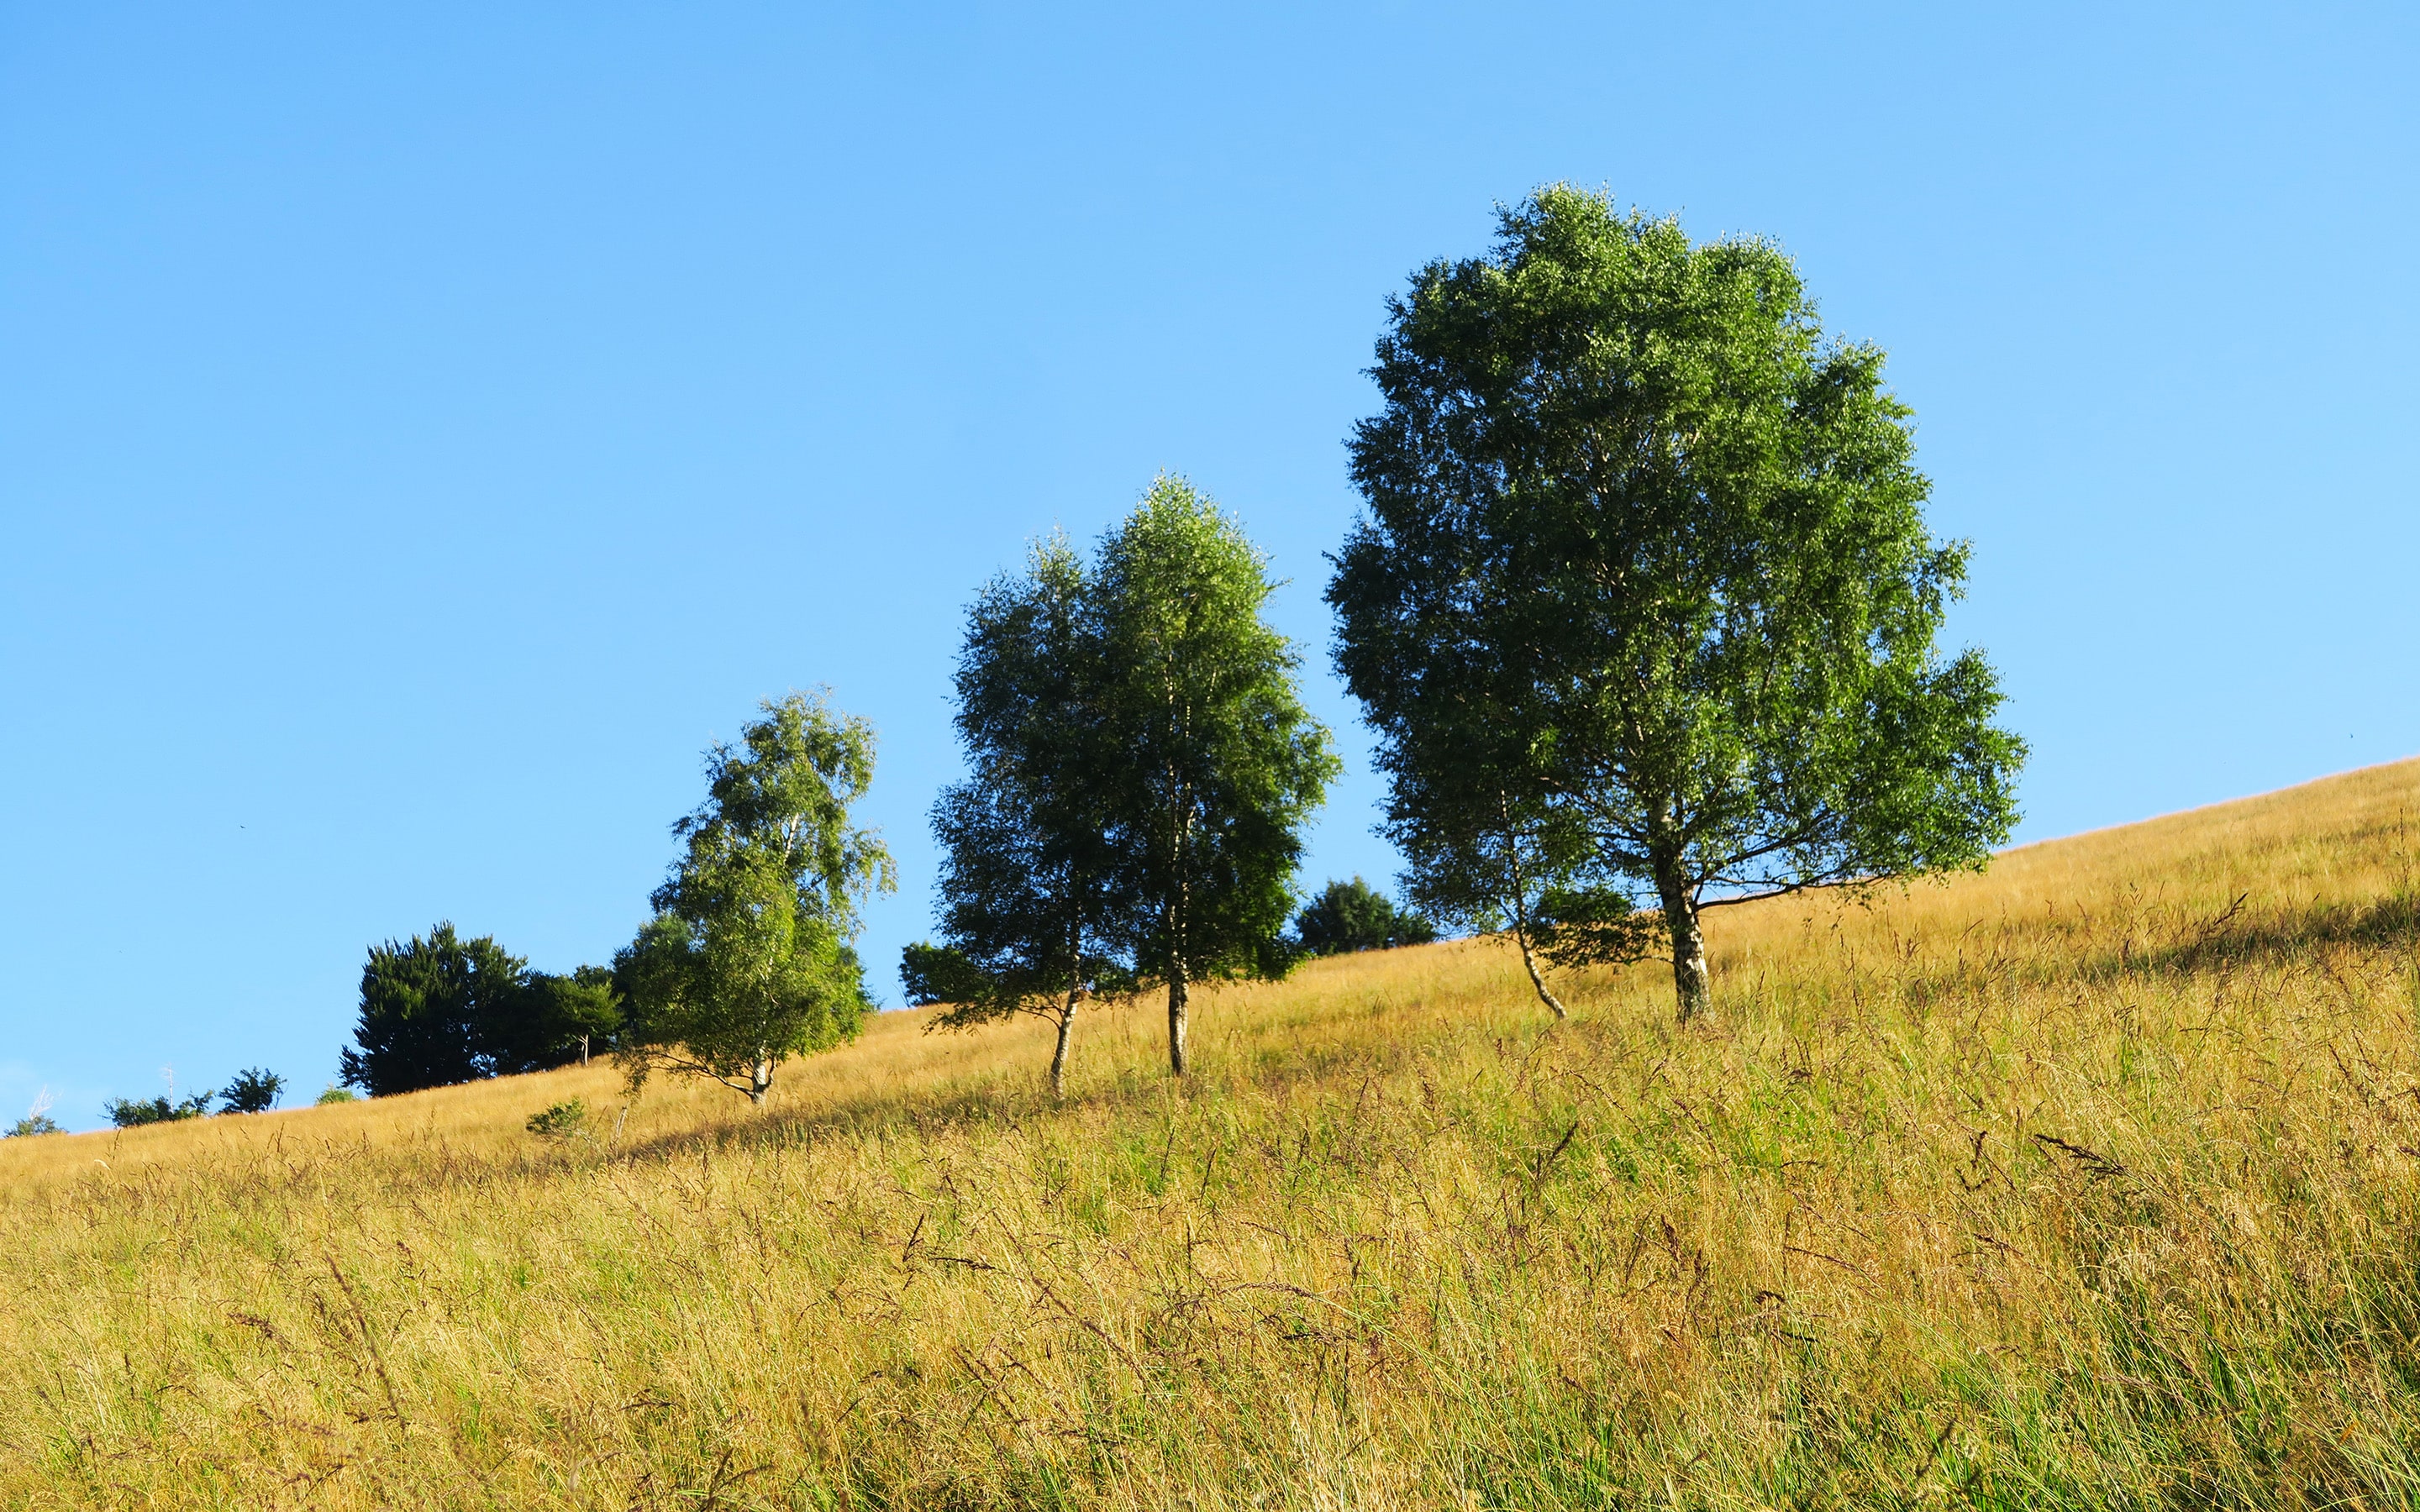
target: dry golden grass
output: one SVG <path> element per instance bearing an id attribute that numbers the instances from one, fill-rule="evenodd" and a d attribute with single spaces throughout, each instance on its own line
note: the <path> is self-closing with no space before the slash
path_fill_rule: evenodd
<path id="1" fill-rule="evenodd" d="M 1574 982 L 1575 1021 L 1553 1026 L 1501 949 L 1474 941 L 1317 964 L 1283 985 L 1223 993 L 1197 1012 L 1200 1075 L 1170 1087 L 1149 1005 L 1082 1023 L 1069 1105 L 1047 1104 L 1040 1028 L 937 1038 L 891 1014 L 851 1049 L 784 1069 L 767 1117 L 721 1088 L 658 1085 L 613 1128 L 619 1087 L 603 1066 L 330 1109 L 1 1144 L 0 1502 L 22 1506 L 1307 1507 L 2412 1505 L 2420 1503 L 2420 895 L 2406 815 L 2420 809 L 2420 762 L 2009 854 L 1988 873 L 1874 901 L 1795 900 L 1712 915 L 1718 1005 L 1702 1027 L 1674 1028 L 1667 976 L 1652 965 Z M 597 1138 L 551 1144 L 521 1130 L 530 1112 L 574 1094 L 603 1113 Z"/>

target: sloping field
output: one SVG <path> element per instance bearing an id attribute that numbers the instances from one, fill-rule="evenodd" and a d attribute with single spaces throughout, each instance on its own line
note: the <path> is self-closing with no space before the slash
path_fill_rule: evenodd
<path id="1" fill-rule="evenodd" d="M 1711 915 L 1718 1006 L 1703 1026 L 1676 1031 L 1659 965 L 1573 982 L 1574 1021 L 1552 1025 L 1504 949 L 1472 941 L 1317 964 L 1281 986 L 1224 992 L 1197 1010 L 1200 1075 L 1179 1089 L 1162 1076 L 1156 1007 L 1107 1011 L 1081 1025 L 1068 1106 L 1042 1098 L 1043 1030 L 924 1037 L 915 1015 L 886 1015 L 856 1047 L 784 1070 L 768 1117 L 722 1089 L 655 1086 L 628 1109 L 606 1067 L 341 1107 L 0 1145 L 0 1504 L 35 1506 L 603 1507 L 2377 1506 L 2420 1504 L 2420 762 L 2008 854 L 1988 874 L 1855 903 L 1801 899 Z M 532 1111 L 576 1094 L 604 1114 L 593 1138 L 550 1143 L 521 1131 Z"/>

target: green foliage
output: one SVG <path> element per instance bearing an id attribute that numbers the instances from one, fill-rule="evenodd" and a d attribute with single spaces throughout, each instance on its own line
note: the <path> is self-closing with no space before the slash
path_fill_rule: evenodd
<path id="1" fill-rule="evenodd" d="M 501 1066 L 498 1050 L 518 1038 L 518 1020 L 523 1008 L 525 961 L 503 949 L 490 935 L 462 939 L 449 921 L 441 921 L 426 935 L 372 947 L 364 969 L 354 1047 L 340 1052 L 341 1080 L 378 1097 L 480 1079 L 504 1069 L 523 1069 L 507 1057 Z"/>
<path id="2" fill-rule="evenodd" d="M 1110 841 L 1118 786 L 1131 769 L 1109 715 L 1110 670 L 1098 604 L 1084 565 L 1062 537 L 1035 545 L 1023 575 L 1002 575 L 973 604 L 954 680 L 959 703 L 955 725 L 970 768 L 969 779 L 943 791 L 933 810 L 933 827 L 945 854 L 939 882 L 944 946 L 911 948 L 907 964 L 921 987 L 953 1005 L 932 1026 L 960 1029 L 1018 1012 L 1049 1019 L 1062 1028 L 1050 1072 L 1054 1091 L 1063 1090 L 1069 1026 L 1086 995 L 1125 986 L 1128 976 L 1119 953 L 1121 911 L 1110 883 L 1117 857 Z"/>
<path id="3" fill-rule="evenodd" d="M 567 976 L 531 971 L 524 980 L 524 1007 L 513 1025 L 513 1034 L 501 1049 L 521 1067 L 533 1070 L 586 1059 L 591 1043 L 609 1044 L 621 1026 L 620 1004 L 610 967 L 582 965 Z"/>
<path id="4" fill-rule="evenodd" d="M 1425 267 L 1394 301 L 1373 371 L 1385 407 L 1352 437 L 1353 474 L 1368 506 L 1342 550 L 1327 595 L 1340 616 L 1339 667 L 1376 729 L 1391 789 L 1388 829 L 1413 863 L 1416 899 L 1454 918 L 1493 913 L 1554 936 L 1550 890 L 1572 921 L 1560 940 L 1577 958 L 1632 958 L 1651 943 L 1636 907 L 1653 905 L 1685 1017 L 1705 999 L 1699 908 L 1796 889 L 1981 865 L 2010 830 L 2023 742 L 1991 722 L 2002 697 L 1980 654 L 1937 655 L 1934 637 L 1965 573 L 1966 548 L 1927 535 L 1906 408 L 1883 389 L 1880 350 L 1825 338 L 1790 259 L 1761 239 L 1691 244 L 1675 222 L 1619 213 L 1604 196 L 1556 186 L 1504 212 L 1493 256 Z"/>
<path id="5" fill-rule="evenodd" d="M 573 1138 L 586 1132 L 589 1114 L 582 1100 L 575 1098 L 554 1103 L 530 1117 L 525 1125 L 526 1131 L 542 1137 L 560 1140 Z"/>
<path id="6" fill-rule="evenodd" d="M 1437 938 L 1435 924 L 1418 913 L 1397 907 L 1393 902 L 1357 875 L 1350 882 L 1333 880 L 1297 913 L 1295 923 L 1295 947 L 1307 955 L 1320 956 L 1426 943 Z"/>
<path id="7" fill-rule="evenodd" d="M 1121 933 L 1136 975 L 1167 982 L 1170 993 L 1171 1069 L 1184 1072 L 1187 992 L 1193 980 L 1280 976 L 1290 957 L 1282 943 L 1303 826 L 1339 767 L 1326 731 L 1301 705 L 1295 680 L 1300 656 L 1261 615 L 1273 584 L 1263 558 L 1232 518 L 1180 479 L 1162 476 L 1120 530 L 1104 542 L 1089 590 L 1099 635 L 1101 680 L 1094 692 L 1106 750 L 1116 753 L 1120 774 L 1105 793 L 1112 862 L 1107 887 L 1125 911 Z"/>
<path id="8" fill-rule="evenodd" d="M 1547 959 L 1561 967 L 1627 964 L 1639 959 L 1650 951 L 1659 919 L 1641 913 L 1629 895 L 1610 887 L 1556 884 L 1542 887 L 1528 927 L 1536 946 Z"/>
<path id="9" fill-rule="evenodd" d="M 110 1100 L 103 1107 L 114 1126 L 121 1129 L 202 1118 L 207 1112 L 209 1103 L 216 1093 L 206 1090 L 176 1102 L 164 1095 L 145 1100 L 121 1097 Z"/>
<path id="10" fill-rule="evenodd" d="M 364 970 L 357 1047 L 340 1053 L 341 1080 L 379 1096 L 551 1068 L 584 1059 L 589 1036 L 612 1036 L 619 1023 L 618 1004 L 607 968 L 584 965 L 566 978 L 528 971 L 525 960 L 503 949 L 489 935 L 464 940 L 442 920 L 426 936 L 373 948 Z"/>
<path id="11" fill-rule="evenodd" d="M 332 1084 L 324 1088 L 315 1101 L 315 1105 L 322 1106 L 347 1103 L 358 1101 L 357 1095 L 349 1088 Z"/>
<path id="12" fill-rule="evenodd" d="M 658 1068 L 707 1076 L 762 1102 L 780 1060 L 851 1040 L 873 1008 L 851 941 L 860 929 L 859 901 L 894 885 L 892 860 L 876 834 L 849 826 L 849 807 L 865 793 L 874 770 L 874 734 L 866 721 L 832 711 L 825 695 L 796 694 L 762 705 L 763 717 L 743 728 L 739 746 L 719 745 L 708 752 L 709 797 L 673 827 L 687 852 L 653 900 L 657 914 L 616 958 L 613 979 L 624 1003 L 618 1054 L 634 1088 Z"/>
<path id="13" fill-rule="evenodd" d="M 221 1095 L 226 1112 L 248 1114 L 267 1111 L 274 1106 L 286 1084 L 284 1076 L 263 1069 L 254 1068 L 239 1072 Z"/>
<path id="14" fill-rule="evenodd" d="M 37 1095 L 25 1117 L 16 1121 L 7 1132 L 5 1137 L 29 1137 L 67 1132 L 63 1127 L 48 1116 L 48 1111 L 54 1104 L 54 1097 L 45 1086 Z"/>
<path id="15" fill-rule="evenodd" d="M 907 1002 L 912 1006 L 965 1003 L 985 993 L 987 985 L 980 971 L 962 951 L 953 947 L 919 942 L 905 946 L 900 968 Z"/>

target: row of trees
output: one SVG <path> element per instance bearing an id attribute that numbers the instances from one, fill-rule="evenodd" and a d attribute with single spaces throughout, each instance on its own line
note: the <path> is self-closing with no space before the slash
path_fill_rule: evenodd
<path id="1" fill-rule="evenodd" d="M 260 1068 L 249 1068 L 237 1072 L 225 1089 L 207 1089 L 178 1100 L 172 1092 L 147 1099 L 114 1098 L 103 1105 L 115 1127 L 125 1128 L 206 1117 L 213 1101 L 219 1102 L 221 1115 L 268 1112 L 277 1104 L 287 1081 L 281 1074 Z"/>
<path id="2" fill-rule="evenodd" d="M 1704 910 L 1813 887 L 1862 887 L 1919 872 L 1980 866 L 2010 832 L 2022 741 L 1993 722 L 2002 695 L 1978 652 L 1941 656 L 1935 636 L 1963 580 L 1967 548 L 1929 537 L 1906 409 L 1883 387 L 1880 350 L 1826 338 L 1792 264 L 1761 239 L 1692 244 L 1674 222 L 1619 212 L 1606 196 L 1558 186 L 1504 213 L 1492 255 L 1424 268 L 1391 311 L 1373 371 L 1384 404 L 1351 438 L 1352 473 L 1368 507 L 1340 552 L 1326 596 L 1340 621 L 1336 664 L 1379 735 L 1389 817 L 1417 903 L 1450 922 L 1511 933 L 1541 1002 L 1564 1016 L 1544 967 L 1668 957 L 1683 1023 L 1708 1002 Z M 1080 1002 L 1156 977 L 1169 987 L 1171 1069 L 1182 1074 L 1187 980 L 1282 969 L 1272 926 L 1297 850 L 1294 830 L 1331 767 L 1292 689 L 1293 654 L 1256 616 L 1267 578 L 1240 532 L 1180 484 L 1165 478 L 1090 570 L 1059 540 L 977 601 L 958 670 L 959 730 L 974 776 L 941 798 L 943 945 L 910 949 L 908 971 L 953 1005 L 938 1022 L 954 1027 L 1025 1012 L 1055 1022 L 1054 1092 Z M 1129 565 L 1155 532 L 1187 542 L 1153 578 Z"/>
<path id="3" fill-rule="evenodd" d="M 225 1089 L 208 1089 L 178 1099 L 173 1091 L 145 1099 L 117 1096 L 103 1104 L 114 1127 L 126 1128 L 209 1117 L 213 1101 L 220 1104 L 216 1111 L 223 1116 L 267 1112 L 277 1104 L 287 1082 L 282 1075 L 259 1067 L 239 1071 Z M 45 1088 L 25 1116 L 0 1133 L 0 1137 L 29 1137 L 68 1132 L 48 1114 L 54 1101 Z"/>
<path id="4" fill-rule="evenodd" d="M 1335 560 L 1336 665 L 1378 735 L 1388 819 L 1418 908 L 1453 925 L 1511 934 L 1540 999 L 1559 1017 L 1549 967 L 1667 956 L 1684 1023 L 1709 1000 L 1704 910 L 1811 887 L 1862 887 L 1924 872 L 1980 866 L 2010 832 L 2022 741 L 1993 722 L 2002 696 L 1981 655 L 1936 651 L 1945 609 L 1962 591 L 1967 548 L 1928 535 L 1907 409 L 1883 386 L 1880 350 L 1827 337 L 1789 258 L 1754 238 L 1693 244 L 1674 222 L 1621 212 L 1604 195 L 1556 186 L 1504 212 L 1491 255 L 1420 269 L 1376 347 L 1381 409 L 1351 437 L 1352 476 L 1367 506 Z M 1180 479 L 1162 477 L 1089 558 L 1054 537 L 974 601 L 954 678 L 969 779 L 942 793 L 932 817 L 943 852 L 939 940 L 908 949 L 910 995 L 946 1003 L 943 1028 L 1031 1014 L 1057 1027 L 1049 1085 L 1059 1094 L 1081 1005 L 1101 995 L 1165 991 L 1171 1072 L 1186 1072 L 1189 994 L 1202 981 L 1280 975 L 1303 951 L 1434 930 L 1357 884 L 1330 888 L 1283 937 L 1304 825 L 1339 764 L 1295 687 L 1300 652 L 1264 622 L 1268 565 L 1232 518 Z M 538 983 L 516 959 L 466 949 L 451 1013 L 412 1061 L 447 1079 L 566 1058 L 571 1032 L 610 1032 L 634 1084 L 660 1068 L 708 1075 L 762 1102 L 781 1059 L 852 1038 L 871 1008 L 853 947 L 864 898 L 893 884 L 889 855 L 848 813 L 872 779 L 873 733 L 817 696 L 792 695 L 708 757 L 708 800 L 675 826 L 685 854 L 655 898 L 655 916 L 608 971 Z M 349 1079 L 384 1090 L 373 1065 L 429 1030 L 403 994 L 393 1014 L 374 1003 L 375 951 Z"/>
<path id="5" fill-rule="evenodd" d="M 1295 683 L 1300 654 L 1261 618 L 1274 583 L 1233 519 L 1179 479 L 1162 478 L 1088 563 L 1061 539 L 1035 547 L 1026 573 L 1001 578 L 977 599 L 955 681 L 971 777 L 942 794 L 933 819 L 945 848 L 942 945 L 909 949 L 910 993 L 950 1002 L 941 1024 L 959 1028 L 1022 1012 L 1052 1018 L 1061 1029 L 1050 1082 L 1063 1090 L 1068 1032 L 1088 997 L 1159 985 L 1167 994 L 1171 1070 L 1185 1072 L 1189 993 L 1200 981 L 1281 974 L 1295 954 L 1418 933 L 1357 880 L 1306 909 L 1301 941 L 1284 939 L 1303 826 L 1338 766 L 1325 730 L 1304 711 Z M 873 778 L 874 732 L 818 694 L 791 694 L 707 754 L 707 799 L 674 825 L 684 854 L 653 899 L 654 916 L 608 968 L 547 978 L 485 937 L 464 940 L 444 924 L 427 937 L 374 949 L 364 973 L 362 1020 L 344 1076 L 378 1095 L 562 1063 L 608 1038 L 634 1087 L 659 1070 L 706 1076 L 763 1103 L 781 1060 L 853 1039 L 873 1008 L 855 947 L 864 900 L 895 885 L 892 857 L 850 815 Z"/>
<path id="6" fill-rule="evenodd" d="M 609 971 L 589 965 L 565 977 L 536 972 L 489 936 L 464 937 L 442 920 L 427 934 L 372 947 L 363 971 L 355 1044 L 340 1051 L 341 1081 L 377 1097 L 497 1075 L 536 1071 L 587 1060 L 592 1043 L 613 1036 L 622 1018 Z"/>

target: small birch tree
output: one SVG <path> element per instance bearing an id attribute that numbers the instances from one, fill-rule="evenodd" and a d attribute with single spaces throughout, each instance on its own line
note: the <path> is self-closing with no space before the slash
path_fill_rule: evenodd
<path id="1" fill-rule="evenodd" d="M 871 783 L 875 735 L 866 720 L 838 714 L 820 691 L 766 702 L 737 745 L 717 745 L 707 754 L 709 795 L 700 809 L 674 825 L 686 853 L 652 900 L 657 914 L 615 960 L 614 981 L 625 1005 L 617 1055 L 635 1089 L 657 1069 L 703 1076 L 744 1093 L 761 1107 L 782 1060 L 853 1040 L 872 1008 L 851 942 L 860 931 L 861 901 L 895 886 L 893 862 L 876 834 L 850 826 L 849 810 Z"/>

